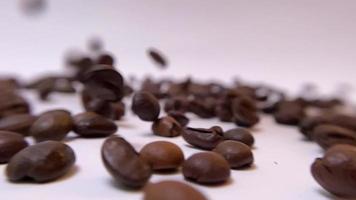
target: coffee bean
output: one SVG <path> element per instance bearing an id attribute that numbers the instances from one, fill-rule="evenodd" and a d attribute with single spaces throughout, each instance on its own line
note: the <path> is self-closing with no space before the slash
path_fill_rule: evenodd
<path id="1" fill-rule="evenodd" d="M 166 116 L 161 118 L 160 118 L 155 121 L 154 122 L 152 125 L 152 130 L 154 134 L 159 136 L 166 137 L 175 137 L 181 135 L 182 129 L 181 125 L 172 117 L 168 116 Z"/>
<path id="2" fill-rule="evenodd" d="M 127 141 L 120 137 L 116 136 L 112 136 L 105 140 L 101 150 L 102 159 L 106 168 L 108 171 L 118 183 L 131 188 L 139 188 L 145 185 L 148 180 L 151 176 L 152 171 L 150 165 L 140 157 L 133 147 Z"/>
<path id="3" fill-rule="evenodd" d="M 2 118 L 0 121 L 0 130 L 1 130 L 13 131 L 19 133 L 24 136 L 25 136 L 29 135 L 29 131 L 33 123 L 36 121 L 37 117 L 29 114 L 14 114 L 16 115 L 12 115 Z"/>
<path id="4" fill-rule="evenodd" d="M 134 96 L 132 100 L 132 110 L 141 120 L 146 121 L 153 121 L 157 119 L 159 115 L 160 111 L 160 106 L 158 101 L 151 93 L 145 92 L 137 92 Z"/>
<path id="5" fill-rule="evenodd" d="M 172 117 L 183 127 L 187 126 L 189 122 L 189 118 L 186 117 L 182 112 L 176 111 L 171 111 L 167 113 L 169 114 L 168 115 Z"/>
<path id="6" fill-rule="evenodd" d="M 229 140 L 219 143 L 213 150 L 213 151 L 223 156 L 229 163 L 231 168 L 236 169 L 237 169 L 250 166 L 253 162 L 254 158 L 251 150 L 249 146 L 248 146 L 243 143 L 236 141 Z"/>
<path id="7" fill-rule="evenodd" d="M 300 102 L 296 101 L 284 101 L 279 103 L 277 110 L 274 114 L 275 121 L 278 123 L 288 125 L 298 125 L 304 117 L 305 115 L 305 111 L 304 107 Z"/>
<path id="8" fill-rule="evenodd" d="M 39 116 L 37 120 L 33 123 L 30 129 L 30 135 L 38 142 L 40 142 L 48 140 L 60 141 L 64 139 L 68 133 L 72 130 L 73 125 L 73 121 L 71 115 L 68 111 L 64 110 L 54 110 L 43 113 Z"/>
<path id="9" fill-rule="evenodd" d="M 46 141 L 28 147 L 22 150 L 12 157 L 7 166 L 6 171 L 7 176 L 10 181 L 15 182 L 30 179 L 36 182 L 46 182 L 54 180 L 64 175 L 71 169 L 75 162 L 75 155 L 73 150 L 67 145 L 63 143 L 54 141 Z"/>
<path id="10" fill-rule="evenodd" d="M 313 140 L 319 144 L 322 148 L 326 149 L 334 145 L 339 144 L 347 144 L 356 146 L 356 132 L 353 131 L 339 126 L 334 125 L 322 124 L 324 125 L 319 125 L 314 128 L 312 136 L 313 136 Z"/>
<path id="11" fill-rule="evenodd" d="M 162 68 L 166 68 L 168 64 L 168 63 L 165 57 L 159 52 L 158 51 L 158 50 L 151 48 L 149 49 L 148 50 L 148 54 L 152 60 Z"/>
<path id="12" fill-rule="evenodd" d="M 167 112 L 174 111 L 178 111 L 184 113 L 188 110 L 189 104 L 189 102 L 187 98 L 183 97 L 174 97 L 172 98 L 166 99 L 164 106 L 164 110 Z"/>
<path id="13" fill-rule="evenodd" d="M 251 127 L 258 123 L 259 122 L 259 118 L 257 114 L 257 109 L 254 101 L 251 99 L 247 97 L 238 97 L 232 100 L 232 102 L 231 107 L 233 115 L 233 119 L 236 124 L 240 126 L 247 127 Z"/>
<path id="14" fill-rule="evenodd" d="M 216 116 L 215 111 L 217 102 L 216 101 L 214 98 L 207 98 L 203 99 L 195 99 L 189 102 L 189 111 L 195 114 L 201 118 L 211 118 Z"/>
<path id="15" fill-rule="evenodd" d="M 207 198 L 201 193 L 192 187 L 184 183 L 176 181 L 163 181 L 156 183 L 147 185 L 144 190 L 144 200 L 189 200 L 207 200 Z"/>
<path id="16" fill-rule="evenodd" d="M 214 152 L 203 152 L 201 153 L 197 153 L 193 155 L 186 160 L 183 165 L 183 174 L 186 179 L 191 180 L 198 183 L 205 184 L 215 184 L 225 182 L 230 176 L 230 167 L 228 162 L 220 155 Z"/>
<path id="17" fill-rule="evenodd" d="M 185 141 L 190 144 L 196 147 L 207 150 L 211 150 L 216 147 L 216 145 L 223 141 L 223 137 L 221 132 L 214 129 L 193 128 L 187 128 L 182 131 L 182 135 Z"/>
<path id="18" fill-rule="evenodd" d="M 112 121 L 104 117 L 93 112 L 85 112 L 74 116 L 73 119 L 74 124 L 73 129 L 74 132 L 83 137 L 106 137 L 113 134 L 117 131 L 117 125 Z"/>
<path id="19" fill-rule="evenodd" d="M 356 168 L 356 147 L 349 145 L 342 144 L 344 145 L 336 145 L 328 149 L 325 154 L 323 158 L 317 158 L 314 162 L 311 167 L 311 171 L 314 178 L 323 188 L 333 194 L 338 196 L 356 198 L 356 178 L 355 174 Z"/>
<path id="20" fill-rule="evenodd" d="M 98 58 L 97 60 L 97 64 L 100 64 L 113 66 L 115 62 L 113 56 L 108 54 L 101 54 Z"/>
<path id="21" fill-rule="evenodd" d="M 16 114 L 30 113 L 30 106 L 26 100 L 22 97 L 18 95 L 13 93 L 8 93 L 10 94 L 2 95 L 1 94 L 0 101 L 0 118 Z"/>
<path id="22" fill-rule="evenodd" d="M 24 148 L 28 146 L 28 144 L 22 135 L 19 134 L 14 132 L 6 131 L 0 131 L 0 164 L 5 163 L 7 163 L 11 158 L 11 157 Z"/>
<path id="23" fill-rule="evenodd" d="M 250 132 L 247 129 L 243 128 L 236 128 L 227 131 L 223 133 L 223 136 L 225 140 L 232 140 L 241 142 L 249 146 L 253 146 L 254 142 L 254 138 Z"/>
<path id="24" fill-rule="evenodd" d="M 320 124 L 328 123 L 331 120 L 327 118 L 329 117 L 323 116 L 314 116 L 310 117 L 307 117 L 303 118 L 299 124 L 299 129 L 300 131 L 307 139 L 312 140 L 313 136 L 313 132 L 314 128 Z"/>
<path id="25" fill-rule="evenodd" d="M 162 141 L 158 141 L 147 144 L 143 147 L 140 152 L 140 157 L 144 160 L 149 163 L 153 170 L 158 170 L 158 171 L 162 170 L 166 171 L 167 170 L 175 170 L 179 168 L 184 161 L 184 155 L 181 149 L 175 144 L 170 142 Z"/>

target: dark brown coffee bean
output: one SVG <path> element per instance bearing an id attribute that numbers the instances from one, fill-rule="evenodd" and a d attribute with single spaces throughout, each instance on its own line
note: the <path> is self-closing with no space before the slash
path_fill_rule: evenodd
<path id="1" fill-rule="evenodd" d="M 281 124 L 292 125 L 298 125 L 305 116 L 305 110 L 303 104 L 297 101 L 284 101 L 279 103 L 277 110 L 274 114 L 274 117 L 276 122 Z"/>
<path id="2" fill-rule="evenodd" d="M 299 129 L 300 131 L 307 139 L 312 140 L 313 136 L 313 132 L 314 128 L 320 124 L 324 124 L 329 122 L 330 120 L 328 117 L 324 116 L 313 116 L 311 117 L 307 117 L 303 118 L 299 124 Z"/>
<path id="3" fill-rule="evenodd" d="M 314 162 L 311 167 L 311 171 L 314 178 L 322 187 L 331 193 L 338 196 L 347 197 L 356 197 L 356 178 L 355 174 L 356 168 L 356 147 L 349 145 L 335 145 L 327 150 L 323 158 L 317 158 Z"/>
<path id="4" fill-rule="evenodd" d="M 12 157 L 7 166 L 6 171 L 7 176 L 9 180 L 15 182 L 30 179 L 36 182 L 46 182 L 54 180 L 64 175 L 71 169 L 75 162 L 75 155 L 73 150 L 67 145 L 63 143 L 54 141 L 46 141 L 28 147 L 22 150 Z"/>
<path id="5" fill-rule="evenodd" d="M 150 165 L 140 157 L 133 147 L 127 141 L 120 137 L 116 136 L 112 136 L 105 140 L 101 150 L 102 159 L 106 168 L 116 181 L 121 184 L 128 187 L 135 188 L 139 188 L 145 185 L 151 176 L 152 171 Z"/>
<path id="6" fill-rule="evenodd" d="M 191 180 L 198 183 L 205 184 L 215 184 L 225 182 L 230 176 L 230 167 L 228 162 L 220 155 L 214 152 L 203 152 L 201 153 L 197 153 L 193 155 L 186 160 L 183 165 L 183 174 L 186 179 Z"/>
<path id="7" fill-rule="evenodd" d="M 22 97 L 18 95 L 13 93 L 8 93 L 10 94 L 2 95 L 1 94 L 0 103 L 0 118 L 16 114 L 30 113 L 30 106 L 28 102 Z"/>
<path id="8" fill-rule="evenodd" d="M 160 106 L 158 101 L 151 93 L 145 92 L 137 92 L 134 96 L 132 100 L 132 110 L 141 120 L 146 121 L 155 121 L 159 116 L 160 110 Z"/>
<path id="9" fill-rule="evenodd" d="M 175 137 L 181 135 L 182 129 L 181 125 L 172 117 L 168 116 L 167 116 L 160 118 L 155 121 L 154 122 L 152 125 L 152 130 L 155 135 L 166 137 Z"/>
<path id="10" fill-rule="evenodd" d="M 140 157 L 144 160 L 149 163 L 153 170 L 175 170 L 179 168 L 182 164 L 184 161 L 184 155 L 181 149 L 175 144 L 170 142 L 162 141 L 158 141 L 147 144 L 143 147 L 140 152 Z"/>
<path id="11" fill-rule="evenodd" d="M 190 144 L 196 147 L 207 150 L 211 150 L 217 146 L 217 144 L 218 144 L 224 140 L 221 132 L 214 129 L 193 128 L 187 128 L 182 131 L 182 135 L 185 141 Z"/>
<path id="12" fill-rule="evenodd" d="M 319 144 L 322 148 L 326 149 L 334 145 L 339 144 L 347 144 L 351 145 L 356 146 L 356 132 L 353 131 L 339 126 L 334 125 L 322 124 L 324 125 L 319 125 L 314 128 L 312 136 L 313 136 L 313 140 Z"/>
<path id="13" fill-rule="evenodd" d="M 186 117 L 182 112 L 176 111 L 171 111 L 167 113 L 169 114 L 168 115 L 172 117 L 183 127 L 187 126 L 189 122 L 189 118 Z"/>
<path id="14" fill-rule="evenodd" d="M 29 135 L 29 131 L 33 123 L 36 121 L 37 117 L 29 114 L 14 114 L 16 115 L 12 115 L 2 118 L 0 121 L 0 130 L 1 130 L 13 131 L 19 133 L 24 136 L 25 136 Z"/>
<path id="15" fill-rule="evenodd" d="M 28 146 L 28 144 L 22 135 L 19 134 L 14 132 L 6 131 L 0 131 L 0 164 L 5 163 L 7 163 L 11 158 L 11 157 L 24 148 Z"/>
<path id="16" fill-rule="evenodd" d="M 73 126 L 73 121 L 71 115 L 68 111 L 64 110 L 53 110 L 44 113 L 40 115 L 38 119 L 32 124 L 30 131 L 30 135 L 38 142 L 40 142 L 48 140 L 60 141 L 64 139 L 68 133 L 72 130 Z"/>
<path id="17" fill-rule="evenodd" d="M 115 61 L 112 55 L 107 54 L 103 54 L 99 56 L 97 60 L 97 64 L 100 64 L 113 66 L 115 63 Z"/>
<path id="18" fill-rule="evenodd" d="M 188 110 L 189 104 L 189 102 L 187 98 L 183 97 L 174 97 L 166 100 L 164 106 L 164 110 L 167 112 L 174 111 L 178 111 L 184 113 Z"/>
<path id="19" fill-rule="evenodd" d="M 189 102 L 189 111 L 193 113 L 202 118 L 211 118 L 216 116 L 215 111 L 217 103 L 217 101 L 213 98 L 207 98 L 203 99 L 195 99 Z"/>
<path id="20" fill-rule="evenodd" d="M 253 162 L 254 158 L 251 150 L 249 146 L 248 146 L 243 143 L 236 141 L 229 140 L 219 143 L 213 150 L 213 151 L 223 156 L 229 163 L 231 168 L 236 169 L 237 169 L 250 166 Z"/>
<path id="21" fill-rule="evenodd" d="M 159 52 L 158 51 L 158 50 L 151 48 L 149 49 L 148 50 L 148 54 L 153 61 L 159 66 L 162 68 L 166 68 L 168 64 L 168 63 L 165 57 Z"/>
<path id="22" fill-rule="evenodd" d="M 176 181 L 163 181 L 156 183 L 147 185 L 144 190 L 144 200 L 189 200 L 207 200 L 207 198 L 201 193 L 192 187 L 184 183 Z"/>
<path id="23" fill-rule="evenodd" d="M 251 127 L 258 123 L 259 122 L 259 118 L 257 114 L 257 109 L 254 101 L 251 99 L 247 97 L 238 97 L 232 100 L 232 102 L 231 107 L 233 115 L 233 119 L 236 124 L 240 126 L 247 127 Z"/>
<path id="24" fill-rule="evenodd" d="M 74 124 L 73 129 L 74 132 L 83 137 L 106 137 L 113 134 L 117 131 L 117 125 L 112 121 L 104 117 L 93 112 L 85 112 L 74 116 L 73 119 Z"/>
<path id="25" fill-rule="evenodd" d="M 232 140 L 241 142 L 249 146 L 253 146 L 254 142 L 254 138 L 250 132 L 247 129 L 243 128 L 236 128 L 227 131 L 223 133 L 223 136 L 225 140 Z"/>

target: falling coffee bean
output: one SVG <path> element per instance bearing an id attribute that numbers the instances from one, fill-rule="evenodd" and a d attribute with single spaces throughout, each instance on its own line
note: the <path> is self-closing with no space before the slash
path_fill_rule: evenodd
<path id="1" fill-rule="evenodd" d="M 83 137 L 106 137 L 113 134 L 117 131 L 117 125 L 112 121 L 111 120 L 104 117 L 93 112 L 84 112 L 73 117 L 74 126 L 73 127 L 73 131 L 79 135 Z"/>
<path id="2" fill-rule="evenodd" d="M 222 183 L 228 180 L 230 176 L 230 167 L 228 162 L 220 155 L 214 152 L 203 152 L 201 153 L 197 153 L 193 155 L 186 160 L 183 165 L 183 174 L 186 179 L 199 183 L 204 184 L 215 184 Z"/>
<path id="3" fill-rule="evenodd" d="M 158 51 L 158 50 L 151 48 L 149 49 L 148 50 L 148 54 L 152 60 L 162 68 L 166 68 L 168 64 L 168 63 L 165 57 L 159 52 Z"/>
<path id="4" fill-rule="evenodd" d="M 7 163 L 11 158 L 11 157 L 24 148 L 28 146 L 28 144 L 22 135 L 19 134 L 14 132 L 6 131 L 0 131 L 0 164 L 5 163 Z"/>
<path id="5" fill-rule="evenodd" d="M 242 168 L 250 166 L 253 162 L 254 158 L 251 150 L 249 146 L 248 146 L 243 143 L 236 141 L 229 140 L 219 143 L 213 150 L 213 151 L 223 156 L 229 163 L 231 168 L 236 169 Z"/>
<path id="6" fill-rule="evenodd" d="M 143 147 L 140 152 L 140 157 L 144 160 L 150 164 L 153 170 L 175 170 L 180 167 L 184 160 L 184 155 L 181 149 L 175 144 L 170 142 L 162 141 L 157 141 L 148 144 Z"/>
<path id="7" fill-rule="evenodd" d="M 182 129 L 181 125 L 172 117 L 168 116 L 166 116 L 161 118 L 160 118 L 155 121 L 154 122 L 152 125 L 152 130 L 154 134 L 159 136 L 166 137 L 175 137 L 181 135 Z"/>
<path id="8" fill-rule="evenodd" d="M 341 144 L 343 145 L 336 145 L 328 149 L 325 154 L 323 158 L 317 158 L 314 162 L 311 167 L 311 171 L 314 178 L 324 189 L 335 195 L 343 197 L 356 198 L 356 178 L 355 174 L 356 168 L 356 147 L 349 145 Z"/>
<path id="9" fill-rule="evenodd" d="M 132 100 L 132 110 L 141 120 L 146 121 L 152 121 L 156 120 L 159 116 L 160 112 L 160 106 L 158 101 L 155 96 L 154 97 L 151 93 L 145 92 L 137 92 L 134 96 Z"/>
<path id="10" fill-rule="evenodd" d="M 182 135 L 185 141 L 190 144 L 196 147 L 207 150 L 211 150 L 217 146 L 218 144 L 224 140 L 222 135 L 222 131 L 217 129 L 211 128 L 212 129 L 194 128 L 186 128 L 182 131 Z"/>
<path id="11" fill-rule="evenodd" d="M 44 113 L 40 115 L 38 119 L 32 124 L 30 131 L 30 135 L 38 142 L 40 142 L 48 140 L 60 141 L 64 139 L 68 133 L 72 130 L 73 126 L 73 121 L 70 112 L 69 112 L 65 110 L 53 110 Z"/>
<path id="12" fill-rule="evenodd" d="M 56 179 L 66 174 L 73 166 L 75 162 L 75 155 L 73 150 L 67 145 L 63 143 L 54 141 L 45 141 L 25 148 L 13 156 L 9 162 L 6 169 L 6 173 L 9 180 L 13 182 L 16 182 L 24 180 L 32 180 L 36 182 L 48 182 Z"/>
<path id="13" fill-rule="evenodd" d="M 192 187 L 184 183 L 176 181 L 161 181 L 161 182 L 150 184 L 145 187 L 144 192 L 144 200 L 189 200 L 207 200 L 207 198 L 201 193 Z"/>
<path id="14" fill-rule="evenodd" d="M 118 136 L 112 136 L 105 140 L 101 150 L 102 159 L 106 168 L 108 171 L 118 183 L 131 188 L 139 188 L 145 185 L 151 176 L 152 171 L 150 165 L 140 157 L 133 147 L 127 141 L 122 138 Z"/>
<path id="15" fill-rule="evenodd" d="M 14 114 L 16 115 L 11 115 L 0 119 L 0 130 L 14 131 L 15 132 L 19 133 L 24 136 L 25 136 L 29 135 L 29 131 L 33 123 L 36 121 L 37 117 L 30 114 Z"/>
<path id="16" fill-rule="evenodd" d="M 241 142 L 249 146 L 253 146 L 254 142 L 254 138 L 250 132 L 247 129 L 243 128 L 236 128 L 227 131 L 223 133 L 223 136 L 225 140 L 232 140 Z"/>
<path id="17" fill-rule="evenodd" d="M 322 124 L 324 125 L 319 125 L 314 128 L 312 136 L 313 136 L 313 140 L 319 144 L 322 148 L 326 149 L 334 145 L 339 144 L 347 144 L 351 145 L 356 146 L 356 132 L 353 131 L 345 128 L 334 125 Z"/>

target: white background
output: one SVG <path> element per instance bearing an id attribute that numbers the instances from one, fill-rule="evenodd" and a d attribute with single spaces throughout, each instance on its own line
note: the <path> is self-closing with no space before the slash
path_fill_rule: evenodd
<path id="1" fill-rule="evenodd" d="M 181 78 L 191 75 L 203 80 L 213 79 L 227 82 L 235 77 L 254 82 L 266 82 L 295 93 L 306 82 L 317 84 L 323 92 L 334 92 L 343 83 L 355 86 L 356 32 L 356 2 L 352 0 L 271 0 L 267 1 L 217 0 L 94 0 L 50 0 L 46 12 L 37 16 L 27 17 L 19 10 L 18 0 L 1 0 L 0 5 L 0 73 L 15 74 L 27 79 L 47 71 L 55 72 L 63 71 L 63 55 L 68 49 L 77 48 L 85 50 L 87 40 L 98 35 L 104 40 L 106 49 L 114 53 L 118 59 L 118 68 L 125 76 L 134 75 L 141 77 L 148 74 L 158 77 L 167 76 Z M 256 142 L 254 151 L 256 163 L 253 169 L 233 172 L 231 181 L 223 187 L 205 187 L 194 184 L 212 200 L 219 199 L 330 199 L 334 198 L 321 189 L 311 177 L 310 166 L 313 160 L 323 153 L 317 145 L 304 141 L 302 136 L 294 128 L 276 125 L 271 118 L 265 117 L 254 131 Z M 4 177 L 0 178 L 0 190 L 2 199 L 99 199 L 141 199 L 142 193 L 123 190 L 112 184 L 110 177 L 102 165 L 99 154 L 102 139 L 78 139 L 67 143 L 75 149 L 77 156 L 77 167 L 72 174 L 59 181 L 48 184 L 9 184 Z M 118 133 L 126 138 L 139 150 L 146 142 L 163 139 L 150 135 L 150 124 L 140 121 L 129 114 L 120 124 Z M 50 108 L 66 107 L 76 113 L 82 110 L 77 97 L 55 95 L 50 103 L 34 103 L 34 113 Z M 156 69 L 147 58 L 145 52 L 148 47 L 156 47 L 162 50 L 169 58 L 171 64 L 169 70 L 163 71 Z M 214 120 L 203 120 L 193 119 L 190 126 L 208 127 L 221 123 Z M 187 157 L 197 151 L 186 146 L 181 138 L 167 139 L 181 145 Z M 154 175 L 151 180 L 171 179 L 184 180 L 180 173 L 171 175 Z M 220 124 L 226 129 L 235 127 L 231 124 Z M 32 102 L 38 102 L 35 96 L 28 94 Z M 0 166 L 2 172 L 5 166 Z"/>

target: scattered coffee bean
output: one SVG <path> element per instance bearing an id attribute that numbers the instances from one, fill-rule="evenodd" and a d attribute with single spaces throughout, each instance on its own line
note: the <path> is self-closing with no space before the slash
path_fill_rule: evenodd
<path id="1" fill-rule="evenodd" d="M 158 50 L 151 48 L 149 49 L 148 50 L 148 54 L 152 60 L 162 68 L 166 68 L 168 64 L 166 58 L 159 52 L 158 51 Z"/>
<path id="2" fill-rule="evenodd" d="M 79 135 L 83 137 L 106 137 L 113 134 L 117 131 L 117 126 L 115 123 L 108 119 L 104 117 L 93 112 L 84 112 L 73 117 L 74 126 L 73 127 L 73 131 Z"/>
<path id="3" fill-rule="evenodd" d="M 203 152 L 201 153 L 197 153 L 193 155 L 186 160 L 183 165 L 183 174 L 186 179 L 191 180 L 198 183 L 205 184 L 215 184 L 225 182 L 230 176 L 230 167 L 228 162 L 220 155 L 214 152 Z"/>
<path id="4" fill-rule="evenodd" d="M 140 157 L 133 147 L 127 141 L 120 137 L 116 136 L 112 136 L 105 140 L 101 150 L 102 159 L 107 170 L 114 178 L 117 182 L 125 186 L 133 188 L 139 188 L 145 185 L 148 180 L 151 176 L 152 171 L 150 165 Z"/>
<path id="5" fill-rule="evenodd" d="M 196 147 L 207 150 L 211 150 L 217 146 L 217 144 L 218 144 L 224 140 L 222 135 L 222 131 L 216 129 L 190 128 L 186 128 L 182 131 L 182 135 L 185 141 L 190 144 Z"/>
<path id="6" fill-rule="evenodd" d="M 253 146 L 254 142 L 254 138 L 250 132 L 247 129 L 243 128 L 236 128 L 227 131 L 223 133 L 223 136 L 225 140 L 232 140 L 241 142 L 249 146 Z"/>
<path id="7" fill-rule="evenodd" d="M 250 166 L 253 162 L 254 158 L 251 150 L 250 147 L 241 142 L 229 140 L 219 143 L 213 150 L 213 151 L 223 156 L 229 163 L 231 168 L 236 169 L 242 168 Z"/>
<path id="8" fill-rule="evenodd" d="M 356 132 L 353 131 L 339 126 L 334 125 L 322 124 L 324 125 L 319 125 L 314 128 L 312 136 L 313 136 L 313 140 L 319 144 L 322 148 L 326 149 L 334 145 L 339 144 L 347 144 L 356 146 Z"/>
<path id="9" fill-rule="evenodd" d="M 217 101 L 213 98 L 207 98 L 203 99 L 195 99 L 189 102 L 189 111 L 195 114 L 201 118 L 211 118 L 216 116 L 215 112 L 216 106 Z"/>
<path id="10" fill-rule="evenodd" d="M 307 117 L 303 118 L 299 124 L 299 129 L 302 134 L 309 140 L 312 140 L 313 136 L 313 131 L 316 126 L 326 123 L 329 123 L 327 122 L 331 120 L 326 117 L 327 116 L 314 116 L 310 117 Z"/>
<path id="11" fill-rule="evenodd" d="M 336 145 L 328 149 L 325 154 L 323 158 L 317 158 L 314 162 L 311 167 L 311 171 L 313 176 L 318 183 L 325 189 L 331 193 L 338 196 L 347 197 L 356 197 L 356 178 L 355 174 L 356 168 L 356 147 L 349 145 L 342 144 L 344 145 Z"/>
<path id="12" fill-rule="evenodd" d="M 24 148 L 28 146 L 28 144 L 22 135 L 19 134 L 14 132 L 4 131 L 0 131 L 0 164 L 5 163 L 7 163 L 11 158 L 11 157 Z"/>
<path id="13" fill-rule="evenodd" d="M 304 107 L 300 102 L 296 101 L 284 101 L 279 103 L 277 110 L 274 114 L 274 117 L 276 122 L 281 124 L 292 125 L 298 125 L 304 117 L 305 115 L 305 111 Z"/>
<path id="14" fill-rule="evenodd" d="M 36 121 L 37 117 L 30 114 L 14 114 L 16 115 L 11 115 L 0 119 L 0 130 L 14 131 L 15 132 L 19 133 L 24 136 L 25 136 L 29 135 L 29 131 L 33 123 Z"/>
<path id="15" fill-rule="evenodd" d="M 207 198 L 201 193 L 192 187 L 184 183 L 176 181 L 163 181 L 156 183 L 147 185 L 144 190 L 144 200 L 189 200 L 207 200 Z"/>
<path id="16" fill-rule="evenodd" d="M 132 110 L 141 120 L 146 121 L 152 121 L 156 120 L 159 116 L 160 110 L 160 106 L 158 101 L 151 93 L 145 92 L 137 92 L 134 96 L 132 100 Z"/>
<path id="17" fill-rule="evenodd" d="M 22 97 L 14 93 L 9 93 L 1 95 L 0 100 L 0 118 L 16 114 L 19 114 L 30 113 L 30 106 L 28 102 Z"/>
<path id="18" fill-rule="evenodd" d="M 162 141 L 157 141 L 148 144 L 144 146 L 140 152 L 140 157 L 144 160 L 150 164 L 153 170 L 175 170 L 179 168 L 184 161 L 184 155 L 181 149 L 175 144 L 170 142 Z"/>
<path id="19" fill-rule="evenodd" d="M 72 130 L 73 126 L 73 121 L 70 112 L 69 112 L 65 110 L 53 110 L 44 113 L 40 115 L 38 119 L 33 123 L 30 129 L 30 135 L 38 142 L 40 142 L 48 140 L 60 141 L 64 139 L 68 133 Z"/>
<path id="20" fill-rule="evenodd" d="M 159 136 L 166 137 L 175 137 L 181 135 L 182 129 L 181 125 L 172 117 L 168 116 L 166 116 L 161 118 L 160 118 L 155 121 L 154 122 L 152 125 L 152 130 L 154 134 Z"/>
<path id="21" fill-rule="evenodd" d="M 255 103 L 252 99 L 245 97 L 238 97 L 233 100 L 232 101 L 232 109 L 233 119 L 236 124 L 240 126 L 246 127 L 250 127 L 255 125 L 255 124 L 259 122 L 259 118 L 257 114 L 257 109 Z"/>
<path id="22" fill-rule="evenodd" d="M 56 179 L 64 175 L 71 169 L 75 162 L 75 155 L 73 150 L 67 145 L 63 143 L 54 141 L 45 141 L 25 148 L 13 156 L 9 162 L 7 166 L 6 171 L 7 176 L 10 181 L 15 182 L 30 179 L 36 182 L 48 182 Z"/>
<path id="23" fill-rule="evenodd" d="M 187 126 L 189 122 L 189 120 L 182 112 L 176 111 L 172 111 L 168 112 L 168 115 L 172 117 L 183 127 Z"/>
<path id="24" fill-rule="evenodd" d="M 184 97 L 175 97 L 171 98 L 168 98 L 165 102 L 164 106 L 164 110 L 167 112 L 174 111 L 178 111 L 184 113 L 187 111 L 188 111 L 189 103 L 188 99 Z"/>

